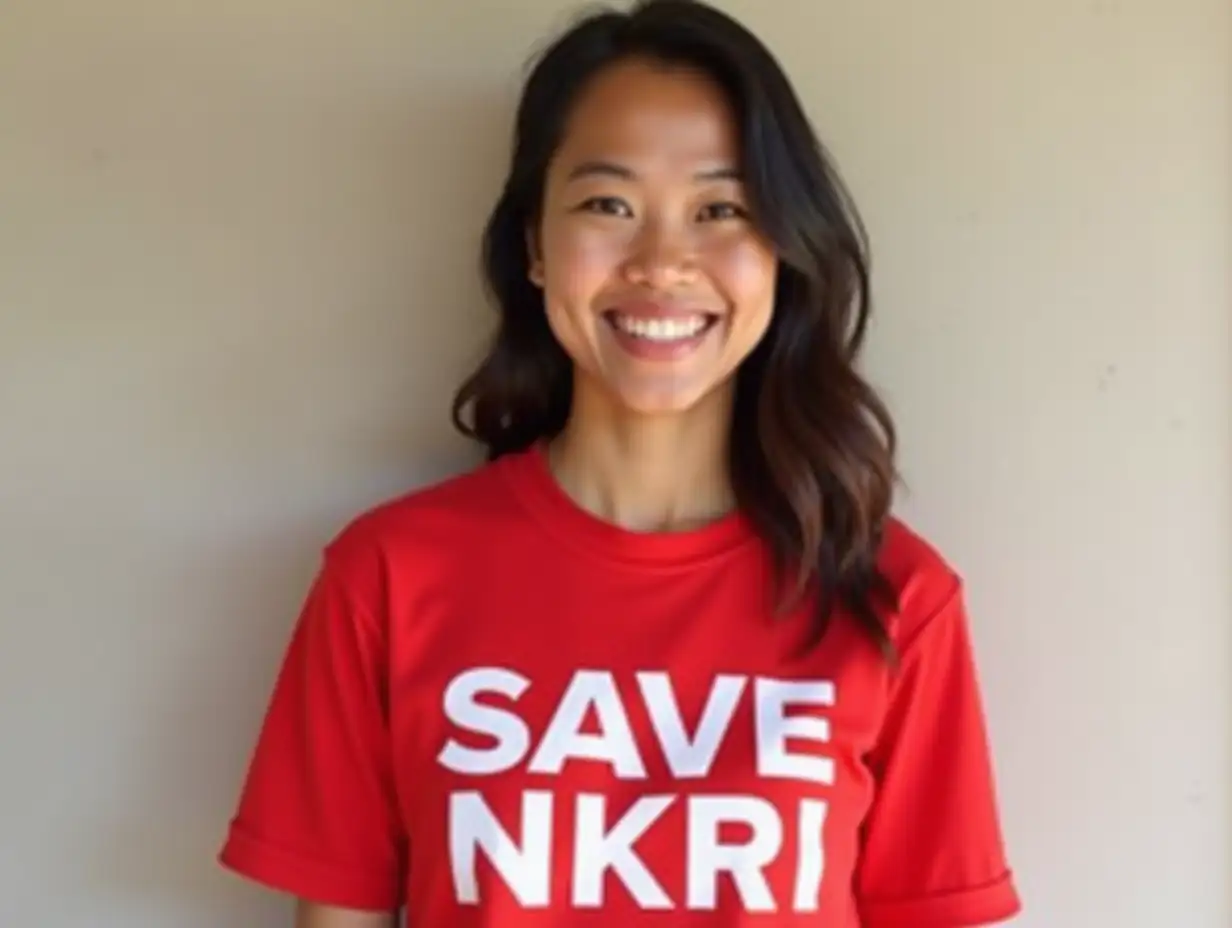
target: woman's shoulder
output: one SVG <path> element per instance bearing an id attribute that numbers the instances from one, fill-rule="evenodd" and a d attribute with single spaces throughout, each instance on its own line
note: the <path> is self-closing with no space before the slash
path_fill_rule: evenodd
<path id="1" fill-rule="evenodd" d="M 484 462 L 422 484 L 374 504 L 348 518 L 326 543 L 323 549 L 327 568 L 352 579 L 395 568 L 404 569 L 409 565 L 427 566 L 449 555 L 459 556 L 510 529 L 519 513 L 503 473 L 508 463 L 503 460 Z"/>
<path id="2" fill-rule="evenodd" d="M 963 578 L 949 558 L 928 538 L 902 518 L 893 517 L 886 522 L 878 560 L 878 569 L 895 593 L 898 604 L 892 628 L 893 635 L 900 645 L 911 639 L 937 615 L 961 608 Z"/>

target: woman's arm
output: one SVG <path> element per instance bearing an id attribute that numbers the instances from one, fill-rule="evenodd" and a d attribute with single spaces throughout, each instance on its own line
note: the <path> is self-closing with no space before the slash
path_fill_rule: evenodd
<path id="1" fill-rule="evenodd" d="M 395 913 L 376 913 L 345 909 L 322 905 L 301 900 L 297 905 L 295 928 L 395 928 L 397 922 Z"/>

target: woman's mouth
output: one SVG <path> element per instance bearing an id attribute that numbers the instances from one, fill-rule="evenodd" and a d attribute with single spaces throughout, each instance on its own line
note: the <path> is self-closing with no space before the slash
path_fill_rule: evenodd
<path id="1" fill-rule="evenodd" d="M 702 334 L 716 322 L 718 317 L 710 314 L 700 313 L 695 314 L 652 317 L 633 315 L 616 311 L 605 314 L 605 318 L 614 329 L 629 337 L 661 344 L 669 344 L 675 342 L 685 342 Z"/>
<path id="2" fill-rule="evenodd" d="M 616 310 L 605 313 L 603 317 L 614 337 L 614 341 L 628 355 L 639 360 L 664 362 L 682 360 L 700 347 L 719 320 L 719 316 L 704 312 L 666 313 L 650 314 Z"/>

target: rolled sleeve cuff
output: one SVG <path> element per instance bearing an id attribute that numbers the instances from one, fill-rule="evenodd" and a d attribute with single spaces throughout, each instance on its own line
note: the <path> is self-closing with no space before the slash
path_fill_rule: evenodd
<path id="1" fill-rule="evenodd" d="M 397 886 L 388 880 L 301 856 L 286 848 L 258 838 L 233 825 L 218 856 L 219 863 L 226 869 L 274 890 L 316 903 L 365 911 L 390 912 L 397 910 L 402 902 Z"/>

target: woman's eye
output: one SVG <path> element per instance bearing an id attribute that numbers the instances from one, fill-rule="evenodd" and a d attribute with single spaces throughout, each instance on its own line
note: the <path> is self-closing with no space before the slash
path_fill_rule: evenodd
<path id="1" fill-rule="evenodd" d="M 624 201 L 616 197 L 594 197 L 587 200 L 579 208 L 584 211 L 616 216 L 631 216 L 631 211 Z"/>
<path id="2" fill-rule="evenodd" d="M 702 211 L 702 219 L 716 221 L 747 218 L 747 211 L 737 204 L 728 202 L 708 204 Z"/>

